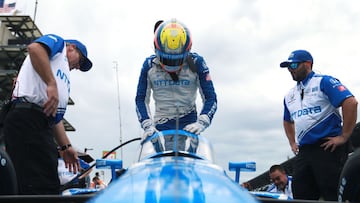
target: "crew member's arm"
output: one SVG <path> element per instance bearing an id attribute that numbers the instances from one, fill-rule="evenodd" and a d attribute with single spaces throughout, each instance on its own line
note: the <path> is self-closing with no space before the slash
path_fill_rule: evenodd
<path id="1" fill-rule="evenodd" d="M 62 152 L 66 168 L 68 168 L 70 172 L 76 173 L 81 170 L 80 169 L 80 165 L 76 150 L 72 147 L 70 141 L 67 136 L 65 132 L 65 129 L 62 121 L 60 121 L 53 127 L 55 139 L 57 143 L 62 149 L 63 153 Z"/>
<path id="2" fill-rule="evenodd" d="M 345 143 L 346 143 L 352 133 L 353 130 L 356 124 L 357 116 L 357 105 L 358 103 L 354 96 L 346 98 L 341 105 L 342 109 L 343 121 L 342 133 L 341 136 L 331 137 L 327 137 L 328 141 L 322 144 L 321 146 L 326 150 L 331 147 L 331 151 L 335 151 L 336 147 Z"/>
<path id="3" fill-rule="evenodd" d="M 337 108 L 342 107 L 342 116 L 343 120 L 342 127 L 342 131 L 340 135 L 333 135 L 325 138 L 327 141 L 320 146 L 325 148 L 323 150 L 331 149 L 329 150 L 334 151 L 336 147 L 342 145 L 347 142 L 348 138 L 349 138 L 356 123 L 357 115 L 357 106 L 358 102 L 350 91 L 337 79 L 330 76 L 324 76 L 320 84 L 320 90 L 324 92 L 327 96 L 330 102 L 333 106 Z"/>
<path id="4" fill-rule="evenodd" d="M 53 75 L 50 64 L 49 55 L 49 51 L 46 46 L 40 43 L 35 42 L 28 45 L 28 51 L 30 58 L 32 64 L 35 70 L 36 71 L 47 86 L 47 95 L 48 99 L 45 103 L 43 107 L 44 108 L 44 112 L 47 116 L 51 115 L 55 117 L 57 110 L 59 99 L 56 81 Z"/>
<path id="5" fill-rule="evenodd" d="M 287 137 L 292 150 L 294 154 L 297 154 L 298 152 L 298 146 L 295 139 L 295 130 L 294 123 L 289 121 L 284 120 L 283 122 L 283 126 L 285 131 L 285 133 Z"/>
<path id="6" fill-rule="evenodd" d="M 343 123 L 342 135 L 344 139 L 344 143 L 346 142 L 352 133 L 353 130 L 356 124 L 357 116 L 357 105 L 358 103 L 355 97 L 349 97 L 342 103 L 342 107 Z"/>
<path id="7" fill-rule="evenodd" d="M 295 155 L 297 154 L 299 150 L 298 145 L 296 142 L 295 135 L 295 126 L 294 122 L 291 118 L 291 116 L 288 108 L 287 107 L 285 99 L 284 98 L 284 103 L 283 101 L 284 107 L 283 124 L 284 129 L 290 145 L 291 149 Z"/>

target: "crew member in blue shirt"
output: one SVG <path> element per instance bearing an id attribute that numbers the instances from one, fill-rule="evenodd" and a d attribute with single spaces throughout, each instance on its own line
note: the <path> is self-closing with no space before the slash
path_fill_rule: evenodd
<path id="1" fill-rule="evenodd" d="M 272 183 L 267 189 L 267 192 L 275 193 L 279 193 L 284 194 L 289 198 L 287 199 L 293 199 L 292 186 L 292 177 L 287 175 L 287 174 L 284 168 L 280 165 L 274 164 L 276 165 L 272 165 L 269 170 L 269 176 Z"/>
<path id="2" fill-rule="evenodd" d="M 77 40 L 69 39 L 66 40 L 55 34 L 47 34 L 37 39 L 27 46 L 28 55 L 25 59 L 20 69 L 12 95 L 12 106 L 4 122 L 4 130 L 6 150 L 13 162 L 15 168 L 19 189 L 19 194 L 25 195 L 46 194 L 60 194 L 60 184 L 57 170 L 58 158 L 57 145 L 63 153 L 63 158 L 66 166 L 71 172 L 76 173 L 80 169 L 79 162 L 76 150 L 73 149 L 70 141 L 66 134 L 62 119 L 65 113 L 69 98 L 70 90 L 70 71 L 77 69 L 83 71 L 87 71 L 91 69 L 92 63 L 87 56 L 87 50 L 84 44 Z"/>
<path id="3" fill-rule="evenodd" d="M 297 155 L 295 162 L 293 175 L 293 195 L 294 199 L 301 199 L 318 200 L 320 197 L 327 201 L 336 201 L 339 177 L 344 164 L 347 158 L 348 150 L 348 146 L 347 142 L 355 125 L 357 117 L 357 101 L 354 96 L 345 85 L 342 84 L 338 79 L 328 75 L 317 74 L 313 70 L 314 61 L 312 56 L 307 50 L 296 50 L 291 53 L 287 60 L 281 63 L 280 67 L 287 69 L 292 77 L 296 84 L 286 95 L 284 99 L 284 109 L 283 124 L 285 132 L 292 150 Z"/>

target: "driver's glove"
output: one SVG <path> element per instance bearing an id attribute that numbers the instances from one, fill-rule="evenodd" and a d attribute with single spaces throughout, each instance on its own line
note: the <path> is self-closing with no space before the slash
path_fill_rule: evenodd
<path id="1" fill-rule="evenodd" d="M 204 114 L 203 114 L 199 116 L 197 121 L 193 123 L 186 125 L 184 129 L 185 130 L 187 131 L 198 135 L 199 134 L 207 128 L 210 124 L 210 120 L 208 116 Z"/>
<path id="2" fill-rule="evenodd" d="M 147 119 L 145 120 L 141 123 L 141 127 L 142 127 L 144 131 L 141 141 L 144 141 L 147 137 L 152 136 L 156 131 L 157 133 L 157 131 L 153 122 L 151 119 Z"/>

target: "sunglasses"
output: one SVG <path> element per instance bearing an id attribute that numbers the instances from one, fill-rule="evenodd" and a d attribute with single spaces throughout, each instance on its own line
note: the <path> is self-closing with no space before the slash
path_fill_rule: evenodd
<path id="1" fill-rule="evenodd" d="M 297 69 L 300 63 L 298 62 L 296 63 L 290 63 L 288 67 L 289 68 L 293 69 Z"/>
<path id="2" fill-rule="evenodd" d="M 301 63 L 309 62 L 311 61 L 301 61 L 299 62 L 293 62 L 289 64 L 288 68 L 295 69 L 297 69 Z"/>

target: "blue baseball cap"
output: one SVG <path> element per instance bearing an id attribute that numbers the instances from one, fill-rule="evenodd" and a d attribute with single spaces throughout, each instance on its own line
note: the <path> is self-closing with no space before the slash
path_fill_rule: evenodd
<path id="1" fill-rule="evenodd" d="M 297 51 L 293 51 L 288 58 L 288 60 L 281 63 L 280 62 L 280 67 L 285 68 L 289 67 L 291 63 L 297 63 L 301 62 L 310 61 L 313 63 L 313 58 L 309 52 L 305 50 L 295 50 Z"/>
<path id="2" fill-rule="evenodd" d="M 85 72 L 91 69 L 92 65 L 92 63 L 87 57 L 87 51 L 86 46 L 79 41 L 78 40 L 70 39 L 69 40 L 65 40 L 65 42 L 72 44 L 74 44 L 76 47 L 81 53 L 84 59 L 84 60 L 80 62 L 80 70 L 84 72 Z"/>

